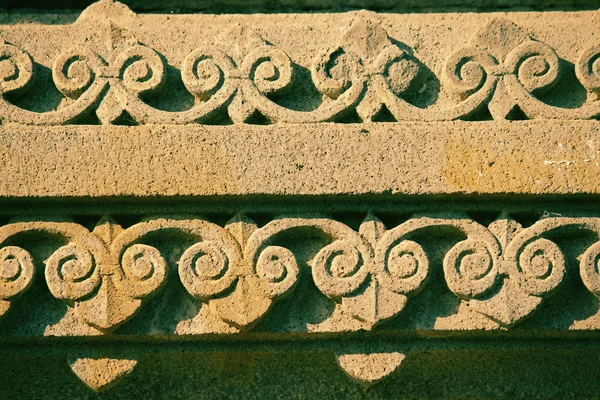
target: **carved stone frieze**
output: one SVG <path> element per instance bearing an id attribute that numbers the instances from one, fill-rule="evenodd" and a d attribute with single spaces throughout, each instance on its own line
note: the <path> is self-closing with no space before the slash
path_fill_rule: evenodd
<path id="1" fill-rule="evenodd" d="M 105 335 L 126 323 L 148 297 L 159 296 L 169 279 L 200 303 L 196 316 L 176 317 L 183 311 L 170 307 L 167 316 L 163 311 L 152 318 L 181 318 L 170 335 L 230 334 L 253 328 L 273 307 L 276 300 L 285 297 L 293 298 L 301 279 L 305 287 L 298 296 L 307 296 L 306 284 L 312 285 L 309 296 L 322 296 L 332 303 L 328 316 L 316 324 L 307 323 L 300 332 L 329 332 L 370 331 L 383 322 L 402 315 L 408 304 L 429 286 L 443 286 L 457 298 L 458 312 L 452 330 L 509 329 L 534 313 L 549 296 L 559 291 L 567 271 L 568 257 L 578 258 L 578 280 L 595 296 L 600 297 L 600 217 L 549 216 L 525 227 L 504 212 L 487 226 L 466 215 L 413 216 L 395 226 L 386 227 L 376 215 L 367 214 L 357 230 L 338 220 L 318 215 L 276 217 L 260 226 L 245 215 L 234 216 L 223 227 L 206 219 L 186 217 L 146 219 L 125 229 L 108 217 L 103 217 L 92 231 L 74 222 L 47 221 L 13 222 L 0 227 L 0 295 L 3 315 L 27 293 L 34 280 L 43 279 L 53 298 L 64 301 L 76 314 L 74 323 L 69 310 L 65 315 L 66 322 L 46 331 L 51 335 L 85 335 L 92 333 L 78 327 L 83 324 Z M 118 358 L 76 353 L 71 358 L 72 369 L 92 388 L 102 391 L 129 373 L 137 363 L 135 356 Z M 369 386 L 394 371 L 407 354 L 393 353 L 337 354 L 340 365 L 353 378 Z M 563 251 L 564 239 L 594 237 L 574 255 L 570 242 L 568 256 Z M 38 259 L 28 248 L 28 243 L 37 249 L 45 240 L 50 248 L 48 258 Z M 185 245 L 161 245 L 161 250 L 148 243 L 177 243 L 178 238 L 186 238 Z M 15 318 L 7 317 L 0 324 L 14 324 Z M 21 318 L 31 311 L 20 307 Z M 431 269 L 439 263 L 442 270 L 437 273 Z M 441 278 L 444 283 L 431 281 Z"/>
<path id="2" fill-rule="evenodd" d="M 410 13 L 351 11 L 230 14 L 137 13 L 115 0 L 99 0 L 77 16 L 65 10 L 51 23 L 0 24 L 0 249 L 0 353 L 18 358 L 44 354 L 63 358 L 76 376 L 94 391 L 105 391 L 148 366 L 146 358 L 168 356 L 170 364 L 187 352 L 218 359 L 217 377 L 232 369 L 235 383 L 258 358 L 278 353 L 326 353 L 327 361 L 366 398 L 378 382 L 414 362 L 425 376 L 433 370 L 422 358 L 442 359 L 455 349 L 462 350 L 457 359 L 470 360 L 483 349 L 500 353 L 522 347 L 597 349 L 597 344 L 582 344 L 600 330 L 600 216 L 598 207 L 600 155 L 600 11 Z M 281 372 L 278 358 L 266 379 L 258 374 L 242 384 L 252 387 Z M 16 21 L 17 16 L 0 14 L 2 21 Z M 198 385 L 219 386 L 200 377 Z M 190 373 L 182 363 L 176 374 Z"/>
<path id="3" fill-rule="evenodd" d="M 303 66 L 295 64 L 287 53 L 249 27 L 238 24 L 229 27 L 212 42 L 201 42 L 181 60 L 169 60 L 157 49 L 139 41 L 131 23 L 137 17 L 122 4 L 106 0 L 94 4 L 82 14 L 75 26 L 90 25 L 94 29 L 74 47 L 64 49 L 52 62 L 52 81 L 64 98 L 57 110 L 34 112 L 12 103 L 11 99 L 33 87 L 38 69 L 24 42 L 19 47 L 3 39 L 0 48 L 2 62 L 0 66 L 1 85 L 0 118 L 4 123 L 43 125 L 77 124 L 89 120 L 90 113 L 96 115 L 100 123 L 166 124 L 283 123 L 350 122 L 347 116 L 355 112 L 362 121 L 377 120 L 385 108 L 395 121 L 439 121 L 486 118 L 486 109 L 492 119 L 595 119 L 600 113 L 600 107 L 596 95 L 600 86 L 596 62 L 600 45 L 592 38 L 582 38 L 581 50 L 575 60 L 562 60 L 551 45 L 537 39 L 507 18 L 492 18 L 461 45 L 444 55 L 446 60 L 440 72 L 434 72 L 415 55 L 415 51 L 400 41 L 412 41 L 410 37 L 391 38 L 375 15 L 363 14 L 353 20 L 334 47 L 317 50 L 311 65 Z M 166 84 L 169 64 L 181 65 L 178 80 L 195 102 L 189 109 L 169 110 L 158 108 L 147 102 L 150 95 L 159 97 L 170 90 L 174 83 Z M 552 91 L 553 87 L 568 75 L 589 93 L 588 99 L 577 106 L 562 107 L 546 103 L 541 95 Z M 277 99 L 287 92 L 291 97 L 302 85 L 322 93 L 323 101 L 312 109 L 302 110 L 287 106 Z M 439 91 L 448 98 L 425 105 L 414 104 L 414 95 L 426 95 L 432 90 L 431 79 L 439 81 Z M 572 63 L 575 67 L 566 72 L 564 63 Z M 310 69 L 310 75 L 297 73 L 304 68 Z"/>
<path id="4" fill-rule="evenodd" d="M 25 293 L 33 281 L 37 265 L 44 264 L 43 276 L 52 296 L 72 306 L 82 322 L 107 333 L 133 317 L 146 297 L 159 293 L 168 278 L 179 280 L 187 292 L 208 307 L 202 318 L 209 319 L 197 333 L 220 332 L 224 322 L 237 330 L 251 326 L 271 309 L 275 300 L 284 295 L 292 295 L 300 274 L 299 260 L 293 251 L 277 243 L 278 238 L 287 237 L 299 242 L 317 236 L 327 243 L 312 250 L 315 254 L 306 262 L 316 289 L 336 305 L 331 316 L 321 324 L 313 327 L 312 331 L 370 330 L 376 325 L 400 314 L 412 297 L 425 287 L 431 272 L 431 260 L 420 239 L 428 234 L 447 234 L 461 239 L 443 252 L 443 274 L 447 288 L 470 308 L 506 327 L 512 326 L 534 312 L 546 298 L 558 289 L 565 275 L 566 263 L 563 250 L 552 240 L 555 236 L 588 233 L 600 237 L 600 219 L 593 217 L 547 217 L 526 228 L 504 213 L 487 227 L 467 217 L 414 217 L 388 230 L 376 216 L 369 214 L 356 231 L 343 223 L 327 217 L 283 217 L 274 219 L 261 227 L 245 216 L 234 217 L 223 227 L 203 219 L 149 219 L 126 229 L 104 217 L 92 232 L 73 222 L 16 222 L 2 226 L 3 244 L 25 234 L 56 237 L 67 243 L 55 249 L 46 260 L 36 260 L 26 248 L 12 245 L 1 246 L 2 276 L 1 296 L 4 314 L 16 297 Z M 186 235 L 198 241 L 181 252 L 175 266 L 168 266 L 169 255 L 145 243 L 147 238 L 172 234 Z M 600 276 L 597 271 L 600 249 L 596 242 L 581 254 L 579 271 L 583 284 L 595 295 L 600 294 Z"/>

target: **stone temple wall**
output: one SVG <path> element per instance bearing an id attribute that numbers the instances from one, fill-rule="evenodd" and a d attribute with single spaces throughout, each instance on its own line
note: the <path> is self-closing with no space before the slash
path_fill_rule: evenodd
<path id="1" fill-rule="evenodd" d="M 0 399 L 600 399 L 600 14 L 594 1 L 332 1 L 129 1 L 102 0 L 93 4 L 74 1 L 0 1 L 0 106 Z"/>

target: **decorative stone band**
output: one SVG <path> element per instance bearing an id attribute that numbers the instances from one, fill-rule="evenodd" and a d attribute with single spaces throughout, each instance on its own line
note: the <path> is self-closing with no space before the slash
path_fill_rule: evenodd
<path id="1" fill-rule="evenodd" d="M 178 254 L 177 269 L 179 279 L 189 294 L 203 303 L 196 326 L 188 327 L 187 333 L 214 333 L 235 332 L 250 327 L 266 313 L 279 297 L 292 294 L 300 275 L 299 263 L 293 251 L 279 244 L 282 238 L 292 238 L 294 243 L 311 243 L 310 238 L 319 237 L 327 244 L 312 249 L 314 254 L 308 262 L 314 286 L 336 305 L 330 319 L 313 327 L 312 331 L 370 330 L 377 324 L 398 315 L 412 296 L 425 286 L 430 275 L 430 255 L 424 250 L 423 241 L 447 232 L 462 239 L 450 247 L 434 246 L 443 249 L 443 274 L 447 288 L 471 308 L 505 327 L 510 327 L 530 315 L 544 299 L 558 289 L 565 274 L 565 256 L 553 239 L 563 235 L 578 235 L 587 233 L 600 238 L 600 218 L 551 217 L 543 219 L 526 228 L 504 214 L 487 227 L 467 217 L 414 217 L 388 230 L 374 215 L 367 216 L 357 232 L 341 222 L 325 217 L 277 218 L 261 227 L 246 217 L 234 217 L 225 227 L 200 219 L 152 219 L 124 229 L 104 217 L 92 232 L 72 222 L 19 222 L 0 227 L 0 296 L 3 315 L 33 282 L 38 261 L 28 250 L 20 238 L 55 237 L 66 243 L 54 250 L 45 261 L 44 277 L 51 294 L 69 305 L 83 323 L 107 333 L 130 319 L 147 298 L 158 293 L 166 280 L 170 256 L 147 244 L 148 239 L 171 235 L 183 235 L 197 242 Z M 583 251 L 580 260 L 579 272 L 583 283 L 593 294 L 600 296 L 600 241 Z"/>
<path id="2" fill-rule="evenodd" d="M 411 103 L 411 95 L 428 90 L 424 72 L 430 69 L 414 56 L 411 49 L 393 40 L 375 19 L 362 18 L 345 31 L 336 46 L 324 50 L 315 58 L 310 71 L 312 82 L 297 82 L 303 79 L 289 56 L 248 28 L 236 24 L 212 45 L 200 47 L 190 52 L 181 63 L 181 82 L 196 101 L 191 109 L 167 112 L 143 101 L 150 92 L 159 93 L 166 80 L 167 61 L 158 51 L 139 42 L 133 33 L 111 22 L 102 26 L 113 39 L 102 57 L 92 34 L 87 45 L 76 46 L 61 53 L 52 65 L 52 76 L 55 86 L 66 98 L 59 109 L 40 113 L 27 110 L 11 103 L 9 94 L 23 92 L 32 86 L 35 62 L 25 49 L 3 41 L 0 47 L 0 118 L 3 123 L 50 125 L 76 123 L 81 116 L 94 112 L 103 124 L 117 123 L 125 112 L 131 124 L 157 124 L 220 123 L 219 117 L 225 110 L 234 123 L 252 122 L 257 115 L 269 123 L 308 123 L 331 121 L 343 122 L 353 109 L 363 121 L 371 121 L 386 108 L 396 121 L 441 121 L 472 118 L 487 109 L 493 119 L 517 118 L 536 119 L 593 119 L 600 115 L 600 104 L 596 96 L 600 90 L 600 75 L 597 61 L 600 54 L 600 42 L 592 39 L 575 60 L 561 60 L 552 47 L 529 36 L 527 32 L 506 19 L 493 19 L 482 27 L 469 43 L 448 54 L 439 79 L 442 91 L 458 95 L 454 105 L 431 105 L 424 108 Z M 548 91 L 562 78 L 572 73 L 590 96 L 580 107 L 560 107 L 546 103 L 537 97 Z M 287 89 L 309 84 L 323 95 L 322 104 L 310 111 L 300 111 L 278 104 L 277 97 Z M 82 16 L 83 21 L 94 14 L 112 16 L 113 20 L 132 12 L 118 2 L 102 1 L 90 7 Z M 565 71 L 564 63 L 574 63 L 574 71 Z"/>
<path id="3" fill-rule="evenodd" d="M 62 323 L 46 328 L 45 334 L 70 336 L 107 334 L 130 319 L 150 296 L 157 295 L 168 279 L 178 279 L 187 292 L 200 303 L 197 314 L 190 319 L 189 310 L 177 310 L 171 303 L 168 313 L 160 311 L 158 318 L 181 318 L 173 335 L 232 334 L 250 329 L 270 310 L 277 299 L 295 292 L 300 281 L 307 282 L 333 303 L 333 310 L 323 322 L 308 326 L 308 332 L 342 332 L 367 330 L 400 314 L 410 300 L 440 275 L 445 285 L 471 313 L 480 315 L 498 329 L 508 329 L 534 312 L 548 296 L 560 289 L 567 272 L 567 262 L 577 248 L 580 281 L 594 296 L 600 296 L 600 217 L 550 217 L 542 219 L 525 228 L 505 213 L 486 226 L 467 216 L 414 216 L 389 229 L 374 215 L 368 214 L 357 230 L 332 218 L 316 216 L 274 218 L 260 227 L 248 217 L 237 215 L 223 226 L 198 218 L 152 218 L 124 229 L 106 216 L 90 231 L 78 223 L 49 221 L 15 222 L 0 227 L 0 312 L 5 315 L 34 282 L 36 273 L 43 265 L 45 282 L 52 296 L 65 302 L 69 306 Z M 69 363 L 73 372 L 94 390 L 105 390 L 134 370 L 139 356 L 107 356 L 99 348 L 68 353 Z M 395 371 L 411 349 L 400 352 L 335 353 L 340 367 L 364 386 L 372 385 Z M 561 246 L 565 238 L 585 239 L 585 246 L 569 244 L 569 257 L 564 256 Z M 429 266 L 441 256 L 443 274 L 437 273 Z M 471 330 L 495 329 L 485 325 L 464 327 Z M 38 258 L 40 247 L 49 255 L 44 261 Z M 186 246 L 182 249 L 175 238 L 184 239 Z M 16 320 L 11 317 L 0 321 L 0 325 Z M 301 278 L 307 271 L 312 279 Z M 168 245 L 152 246 L 163 241 Z M 278 325 L 278 332 L 287 327 Z"/>

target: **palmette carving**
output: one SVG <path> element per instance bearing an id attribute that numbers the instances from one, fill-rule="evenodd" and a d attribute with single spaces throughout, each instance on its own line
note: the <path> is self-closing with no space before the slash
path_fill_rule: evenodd
<path id="1" fill-rule="evenodd" d="M 549 89 L 556 84 L 560 75 L 560 65 L 558 56 L 552 48 L 541 42 L 532 40 L 525 32 L 511 22 L 504 20 L 493 20 L 480 30 L 470 46 L 459 49 L 450 55 L 446 63 L 443 76 L 449 87 L 466 99 L 478 98 L 478 108 L 486 104 L 494 119 L 505 119 L 517 107 L 529 117 L 534 118 L 539 114 L 544 114 L 545 118 L 551 118 L 547 110 L 555 108 L 541 102 L 534 95 Z M 510 32 L 508 41 L 504 39 L 506 32 Z"/>
<path id="2" fill-rule="evenodd" d="M 359 116 L 365 121 L 370 121 L 380 112 L 383 105 L 387 105 L 385 98 L 389 96 L 394 97 L 403 95 L 419 89 L 422 82 L 416 82 L 420 76 L 420 65 L 411 55 L 392 42 L 385 31 L 378 22 L 361 19 L 347 30 L 342 37 L 337 47 L 330 49 L 317 59 L 312 69 L 312 75 L 315 85 L 323 94 L 338 101 L 342 101 L 349 107 L 355 105 Z"/>
<path id="3" fill-rule="evenodd" d="M 26 233 L 41 233 L 69 243 L 53 252 L 45 261 L 45 276 L 48 287 L 53 296 L 66 302 L 72 307 L 83 322 L 101 331 L 110 331 L 130 318 L 136 312 L 144 298 L 159 288 L 165 280 L 166 264 L 156 249 L 146 245 L 106 241 L 96 234 L 75 223 L 49 222 L 10 223 L 2 228 L 2 241 Z M 32 258 L 25 250 L 12 246 L 0 247 L 4 267 L 2 277 L 1 299 L 5 301 L 25 291 L 32 281 L 34 269 Z M 100 232 L 109 221 L 103 219 L 97 228 Z"/>
<path id="4" fill-rule="evenodd" d="M 542 96 L 561 79 L 563 63 L 553 48 L 535 39 L 507 19 L 494 19 L 486 23 L 468 43 L 449 54 L 439 75 L 442 93 L 457 93 L 457 101 L 439 101 L 424 108 L 412 104 L 412 97 L 430 89 L 426 76 L 427 68 L 407 46 L 392 39 L 373 15 L 360 13 L 344 31 L 336 45 L 317 54 L 310 68 L 312 82 L 301 82 L 315 87 L 323 96 L 323 101 L 311 111 L 300 111 L 279 105 L 276 98 L 297 85 L 297 68 L 284 50 L 265 40 L 250 28 L 235 24 L 209 45 L 200 44 L 181 60 L 167 60 L 180 67 L 182 84 L 196 100 L 188 110 L 168 111 L 147 104 L 147 93 L 153 92 L 160 96 L 166 79 L 167 61 L 158 51 L 139 42 L 126 22 L 134 14 L 120 3 L 111 2 L 89 8 L 81 17 L 82 22 L 93 23 L 98 31 L 104 31 L 110 41 L 98 43 L 92 35 L 59 55 L 52 66 L 52 75 L 55 86 L 68 100 L 54 111 L 32 112 L 10 102 L 15 94 L 24 93 L 32 86 L 37 74 L 34 61 L 24 49 L 0 39 L 0 119 L 5 123 L 52 125 L 79 123 L 91 112 L 95 112 L 102 124 L 122 123 L 158 124 L 218 123 L 225 109 L 234 123 L 251 123 L 256 120 L 271 123 L 309 123 L 344 120 L 346 114 L 353 109 L 364 122 L 375 120 L 385 107 L 396 121 L 442 121 L 471 118 L 487 108 L 494 119 L 592 119 L 600 116 L 600 106 L 597 100 L 600 84 L 598 61 L 600 45 L 592 40 L 573 62 L 577 79 L 590 95 L 585 103 L 576 108 L 563 108 L 545 103 Z"/>
<path id="5" fill-rule="evenodd" d="M 504 214 L 489 227 L 501 244 L 502 255 L 490 258 L 486 255 L 478 260 L 470 260 L 474 267 L 473 275 L 480 279 L 468 282 L 466 287 L 456 287 L 449 283 L 453 281 L 447 272 L 455 268 L 457 260 L 451 255 L 459 251 L 460 243 L 448 252 L 444 261 L 444 267 L 449 288 L 468 303 L 473 309 L 484 314 L 505 326 L 514 325 L 528 316 L 541 305 L 544 298 L 553 294 L 562 282 L 566 269 L 565 257 L 560 247 L 549 238 L 576 232 L 589 232 L 597 236 L 600 234 L 598 218 L 579 218 L 557 217 L 543 219 L 526 229 Z M 595 294 L 598 282 L 597 267 L 597 244 L 585 251 L 580 260 L 580 274 L 585 285 Z M 487 287 L 489 277 L 493 277 L 494 282 L 489 287 L 493 294 L 480 290 Z M 487 285 L 479 285 L 484 278 Z"/>
<path id="6" fill-rule="evenodd" d="M 591 217 L 545 217 L 526 229 L 505 214 L 486 227 L 465 216 L 414 217 L 388 230 L 375 215 L 368 214 L 357 232 L 341 222 L 325 217 L 284 217 L 275 219 L 260 228 L 246 216 L 236 216 L 225 227 L 197 218 L 177 219 L 157 218 L 138 223 L 124 230 L 108 218 L 103 218 L 92 232 L 73 222 L 17 222 L 0 227 L 0 303 L 3 315 L 17 297 L 25 292 L 33 282 L 36 268 L 45 263 L 45 280 L 52 295 L 68 304 L 83 323 L 107 333 L 129 320 L 147 298 L 159 292 L 165 284 L 169 267 L 168 257 L 147 241 L 152 238 L 174 234 L 191 238 L 197 242 L 182 250 L 176 261 L 180 281 L 187 292 L 202 303 L 197 319 L 205 321 L 191 333 L 222 332 L 224 324 L 235 331 L 251 327 L 268 312 L 279 298 L 294 292 L 303 268 L 309 268 L 315 287 L 335 305 L 330 317 L 308 330 L 317 331 L 372 329 L 376 325 L 398 315 L 410 300 L 426 287 L 432 261 L 427 249 L 437 245 L 428 238 L 432 233 L 458 239 L 444 253 L 442 265 L 447 288 L 471 309 L 507 327 L 525 319 L 559 288 L 566 272 L 566 257 L 554 238 L 586 232 L 600 239 L 600 219 Z M 600 297 L 600 244 L 594 243 L 580 256 L 580 273 L 583 284 L 595 295 Z M 293 250 L 284 245 L 291 239 L 300 245 L 304 239 L 318 238 L 323 242 L 308 260 L 299 260 Z M 58 244 L 45 261 L 22 245 L 38 235 L 43 241 L 51 239 Z"/>
<path id="7" fill-rule="evenodd" d="M 202 241 L 193 245 L 185 251 L 179 261 L 178 269 L 181 280 L 187 291 L 207 305 L 211 313 L 223 321 L 239 329 L 254 323 L 270 308 L 274 300 L 289 290 L 296 282 L 298 271 L 295 258 L 289 250 L 276 246 L 261 247 L 264 243 L 258 240 L 253 248 L 253 236 L 248 237 L 255 226 L 249 219 L 233 219 L 225 229 L 213 224 L 206 225 L 207 230 L 200 237 Z"/>

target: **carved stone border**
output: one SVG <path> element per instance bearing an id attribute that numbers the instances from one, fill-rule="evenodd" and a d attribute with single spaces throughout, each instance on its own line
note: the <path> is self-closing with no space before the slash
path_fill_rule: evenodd
<path id="1" fill-rule="evenodd" d="M 487 108 L 493 119 L 512 119 L 516 112 L 528 119 L 596 119 L 600 113 L 597 94 L 600 90 L 600 76 L 596 65 L 600 50 L 600 44 L 593 38 L 573 62 L 576 79 L 588 92 L 588 100 L 578 108 L 562 108 L 544 103 L 537 96 L 549 90 L 567 73 L 554 49 L 531 36 L 508 19 L 491 19 L 468 43 L 447 55 L 440 79 L 445 91 L 455 93 L 460 100 L 451 106 L 430 105 L 424 109 L 410 103 L 409 96 L 425 89 L 424 71 L 427 67 L 413 55 L 412 50 L 398 45 L 375 19 L 362 18 L 344 32 L 337 45 L 320 53 L 314 60 L 311 69 L 311 83 L 323 96 L 323 102 L 313 111 L 297 111 L 278 104 L 272 97 L 290 88 L 299 77 L 289 56 L 247 27 L 235 25 L 221 35 L 212 46 L 196 48 L 183 59 L 180 78 L 187 91 L 197 100 L 191 109 L 179 111 L 164 111 L 147 104 L 142 97 L 151 92 L 159 93 L 165 81 L 167 62 L 156 50 L 139 42 L 132 32 L 118 25 L 119 18 L 134 18 L 133 13 L 120 3 L 105 0 L 90 6 L 77 21 L 82 24 L 100 18 L 106 19 L 98 29 L 109 31 L 112 42 L 102 57 L 91 45 L 78 45 L 61 53 L 54 62 L 52 75 L 55 86 L 69 101 L 57 110 L 40 113 L 27 110 L 11 103 L 5 94 L 20 93 L 30 89 L 35 70 L 34 62 L 27 51 L 2 40 L 0 47 L 0 119 L 4 124 L 57 125 L 76 123 L 79 116 L 94 112 L 102 124 L 114 124 L 125 114 L 136 124 L 163 124 L 218 123 L 214 116 L 225 109 L 233 123 L 250 123 L 257 114 L 269 123 L 312 123 L 344 120 L 344 116 L 353 109 L 364 122 L 372 121 L 385 107 L 396 121 L 445 121 L 469 118 Z M 510 32 L 506 40 L 503 32 Z M 92 36 L 83 39 L 93 41 Z"/>
<path id="2" fill-rule="evenodd" d="M 557 238 L 591 236 L 594 244 L 580 243 L 577 280 L 595 297 L 600 297 L 600 216 L 550 216 L 525 227 L 505 213 L 485 226 L 468 215 L 416 215 L 388 228 L 374 213 L 366 213 L 358 229 L 326 215 L 279 216 L 260 225 L 241 213 L 222 226 L 203 217 L 152 217 L 125 229 L 106 216 L 91 230 L 79 223 L 52 220 L 12 221 L 0 227 L 0 316 L 8 314 L 35 283 L 49 292 L 48 298 L 68 309 L 60 326 L 46 336 L 84 336 L 86 341 L 101 338 L 108 341 L 144 335 L 120 335 L 117 329 L 128 323 L 151 297 L 160 295 L 169 280 L 177 280 L 193 302 L 200 304 L 196 315 L 180 323 L 166 339 L 245 336 L 286 296 L 295 296 L 304 270 L 311 290 L 333 306 L 326 319 L 307 328 L 306 335 L 375 332 L 384 322 L 407 315 L 403 311 L 435 279 L 428 248 L 443 254 L 442 271 L 437 276 L 459 304 L 491 324 L 466 330 L 479 332 L 485 329 L 511 332 L 565 285 L 568 261 Z M 63 97 L 56 110 L 32 112 L 12 100 L 35 87 L 36 65 L 25 44 L 18 46 L 0 37 L 0 122 L 24 130 L 23 125 L 81 125 L 90 114 L 103 125 L 119 125 L 125 115 L 135 125 L 218 124 L 224 112 L 234 124 L 253 123 L 256 118 L 269 124 L 347 123 L 349 114 L 356 114 L 362 122 L 371 122 L 387 110 L 395 121 L 473 121 L 486 112 L 492 120 L 596 120 L 600 114 L 600 45 L 592 34 L 575 60 L 562 60 L 553 48 L 506 18 L 490 18 L 467 43 L 444 55 L 445 62 L 439 77 L 443 91 L 454 95 L 454 103 L 440 102 L 424 107 L 411 103 L 411 96 L 425 89 L 424 64 L 411 49 L 390 36 L 376 18 L 363 13 L 332 48 L 321 48 L 304 78 L 290 56 L 247 26 L 235 25 L 226 30 L 209 46 L 199 46 L 183 58 L 179 83 L 194 97 L 194 105 L 187 110 L 165 111 L 149 104 L 147 95 L 164 91 L 169 61 L 157 50 L 143 43 L 120 22 L 136 16 L 121 3 L 103 0 L 88 8 L 75 24 L 94 24 L 94 31 L 57 56 L 52 66 L 52 83 Z M 70 368 L 93 390 L 105 390 L 132 371 L 138 363 L 138 355 L 117 356 L 96 351 L 69 353 Z M 394 372 L 411 350 L 407 350 L 357 353 L 335 352 L 340 367 L 351 377 L 367 387 Z M 277 99 L 301 80 L 322 95 L 322 102 L 312 111 L 299 111 L 279 104 Z M 543 98 L 562 79 L 570 79 L 586 90 L 586 101 L 572 109 L 544 102 Z M 152 245 L 152 239 L 164 239 L 175 234 L 194 241 L 174 258 Z M 316 236 L 323 242 L 304 266 L 297 248 Z M 435 240 L 446 233 L 458 239 L 446 248 Z M 34 247 L 42 245 L 51 250 L 47 259 L 37 259 Z M 572 160 L 545 160 L 546 165 L 566 163 L 567 168 Z M 280 238 L 294 238 L 296 247 L 283 245 Z M 109 42 L 97 40 L 98 30 L 108 34 Z M 18 319 L 6 317 L 0 323 L 12 324 Z M 291 334 L 284 328 L 272 335 Z M 565 61 L 573 64 L 573 70 L 564 67 Z"/>
<path id="3" fill-rule="evenodd" d="M 429 274 L 429 256 L 419 242 L 427 232 L 440 233 L 448 232 L 463 238 L 446 251 L 443 261 L 443 273 L 448 289 L 470 308 L 498 323 L 499 327 L 510 328 L 533 313 L 547 297 L 559 288 L 566 271 L 565 257 L 554 238 L 587 233 L 600 239 L 600 217 L 547 217 L 526 228 L 504 213 L 487 227 L 468 217 L 414 217 L 388 230 L 375 215 L 368 214 L 357 231 L 328 217 L 283 217 L 274 219 L 261 227 L 245 216 L 236 216 L 223 227 L 203 219 L 151 219 L 123 229 L 108 218 L 103 218 L 92 232 L 73 222 L 15 222 L 0 227 L 0 296 L 3 315 L 20 295 L 25 295 L 34 278 L 37 262 L 26 248 L 4 244 L 21 235 L 34 234 L 62 239 L 65 243 L 45 259 L 44 278 L 52 295 L 68 304 L 82 323 L 107 334 L 130 319 L 148 297 L 157 294 L 167 279 L 167 260 L 158 249 L 144 243 L 147 237 L 178 233 L 192 237 L 197 241 L 185 250 L 177 263 L 178 278 L 189 294 L 205 304 L 186 334 L 233 333 L 248 330 L 284 295 L 292 295 L 299 276 L 299 269 L 295 254 L 287 248 L 274 244 L 274 240 L 284 234 L 299 238 L 317 235 L 328 241 L 309 262 L 313 282 L 318 290 L 336 304 L 330 318 L 313 328 L 311 332 L 332 332 L 370 330 L 380 323 L 400 314 L 408 301 L 426 285 Z M 405 357 L 401 353 L 383 354 L 340 355 L 339 364 L 353 377 L 369 384 L 391 373 Z M 100 383 L 90 381 L 111 362 L 110 371 L 130 372 L 135 362 L 129 359 L 72 360 L 72 369 L 97 390 L 123 375 L 111 376 Z M 596 296 L 600 296 L 600 241 L 585 249 L 579 259 L 579 274 L 584 285 Z M 364 363 L 374 364 L 363 377 L 360 372 Z"/>

